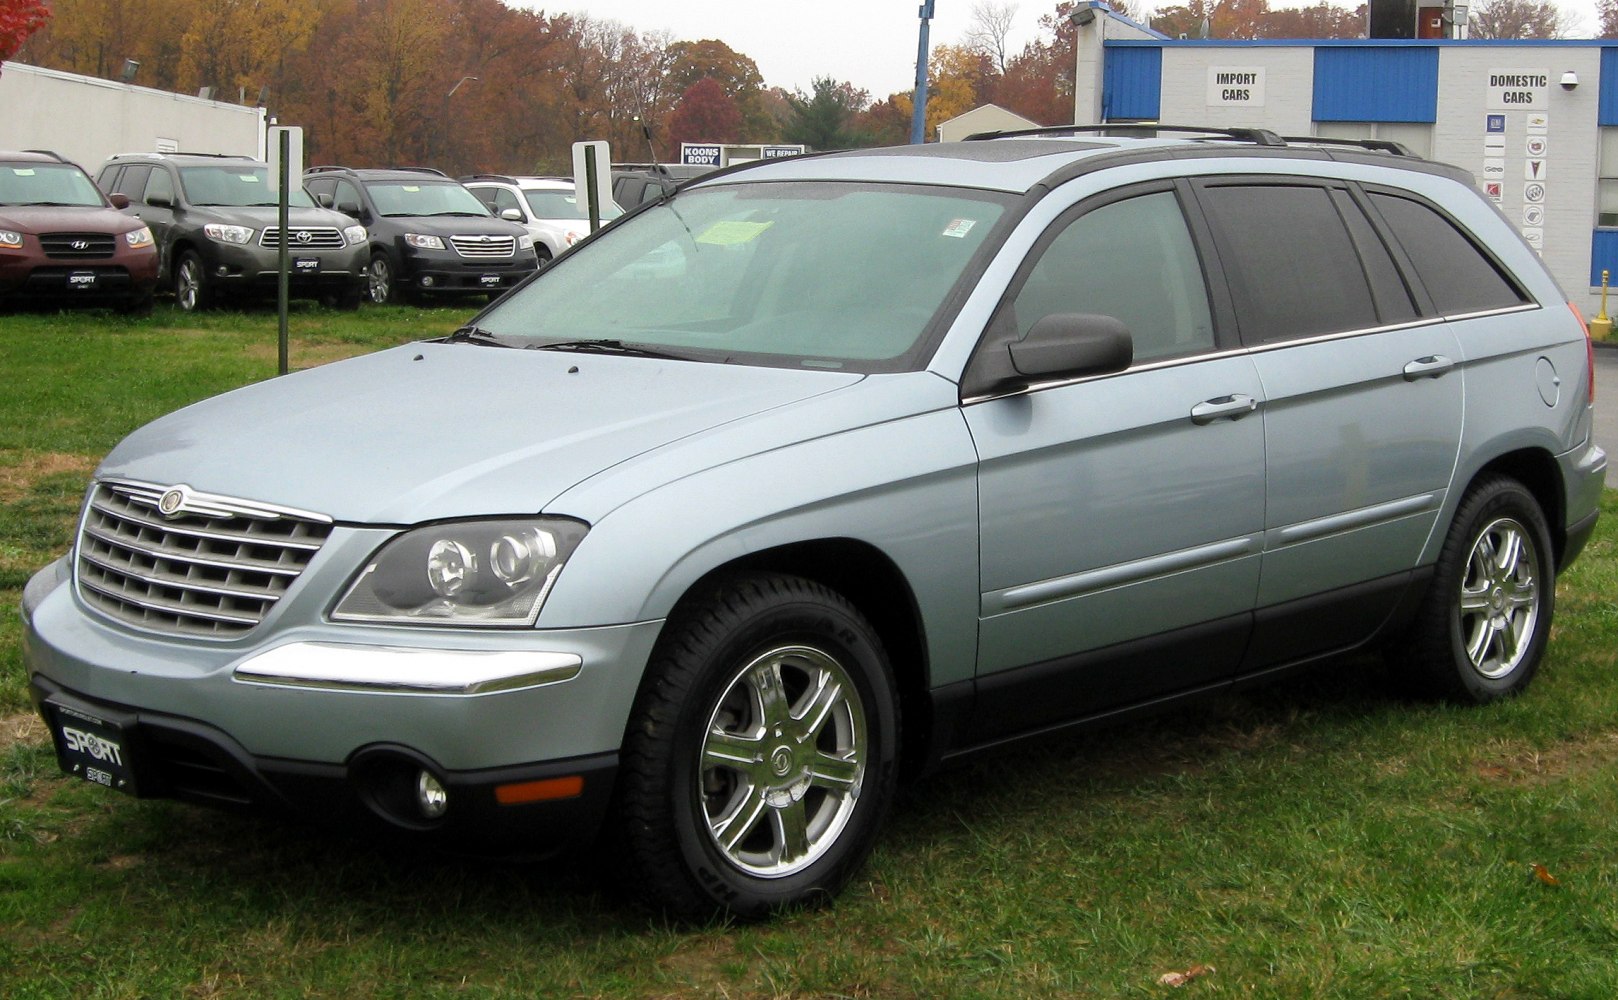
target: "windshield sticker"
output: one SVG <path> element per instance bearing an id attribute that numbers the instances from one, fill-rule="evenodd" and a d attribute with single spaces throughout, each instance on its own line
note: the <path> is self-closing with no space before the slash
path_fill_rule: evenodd
<path id="1" fill-rule="evenodd" d="M 966 219 L 953 219 L 940 234 L 945 237 L 961 239 L 966 237 L 976 224 L 976 220 Z"/>
<path id="2" fill-rule="evenodd" d="M 422 189 L 418 186 L 404 185 L 406 186 L 402 186 L 402 190 L 412 193 L 419 193 Z"/>
<path id="3" fill-rule="evenodd" d="M 256 174 L 236 174 L 238 179 L 245 183 L 259 183 L 261 179 Z"/>
<path id="4" fill-rule="evenodd" d="M 765 222 L 752 222 L 737 220 L 724 220 L 713 224 L 696 238 L 696 243 L 718 246 L 733 246 L 745 244 L 757 238 L 774 224 L 773 221 Z"/>
<path id="5" fill-rule="evenodd" d="M 12 171 L 15 176 L 26 177 L 35 175 L 35 171 L 30 168 L 12 168 Z"/>

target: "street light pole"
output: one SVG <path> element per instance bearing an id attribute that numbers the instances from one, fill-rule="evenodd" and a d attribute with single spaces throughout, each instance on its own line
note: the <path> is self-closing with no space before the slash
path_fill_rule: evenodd
<path id="1" fill-rule="evenodd" d="M 925 124 L 927 93 L 929 50 L 929 33 L 930 21 L 934 15 L 934 0 L 924 0 L 918 11 L 920 23 L 915 91 L 913 101 L 913 111 L 911 135 L 910 140 L 911 144 L 921 144 L 925 142 Z"/>
<path id="2" fill-rule="evenodd" d="M 458 80 L 444 96 L 441 135 L 443 139 L 443 144 L 446 148 L 440 154 L 446 156 L 450 145 L 449 105 L 450 100 L 458 89 L 467 82 L 479 82 L 479 77 L 467 75 Z"/>

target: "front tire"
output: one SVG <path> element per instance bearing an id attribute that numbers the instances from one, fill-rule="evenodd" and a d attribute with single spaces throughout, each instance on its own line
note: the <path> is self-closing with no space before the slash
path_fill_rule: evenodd
<path id="1" fill-rule="evenodd" d="M 367 268 L 367 295 L 372 304 L 385 305 L 396 299 L 393 270 L 390 260 L 384 252 L 375 252 Z"/>
<path id="2" fill-rule="evenodd" d="M 1411 633 L 1406 665 L 1411 678 L 1424 693 L 1459 702 L 1482 704 L 1520 693 L 1527 687 L 1539 667 L 1551 627 L 1555 594 L 1555 571 L 1551 539 L 1544 515 L 1534 496 L 1516 480 L 1498 475 L 1478 481 L 1462 499 L 1436 566 L 1431 588 Z"/>
<path id="3" fill-rule="evenodd" d="M 174 286 L 177 307 L 186 312 L 194 312 L 208 308 L 212 303 L 213 295 L 202 259 L 195 251 L 185 250 L 175 263 Z"/>
<path id="4" fill-rule="evenodd" d="M 675 915 L 698 919 L 723 913 L 748 920 L 833 896 L 865 861 L 893 798 L 897 773 L 898 720 L 892 676 L 876 632 L 845 598 L 811 581 L 789 576 L 757 574 L 729 578 L 680 609 L 655 652 L 626 735 L 615 820 L 634 886 Z"/>

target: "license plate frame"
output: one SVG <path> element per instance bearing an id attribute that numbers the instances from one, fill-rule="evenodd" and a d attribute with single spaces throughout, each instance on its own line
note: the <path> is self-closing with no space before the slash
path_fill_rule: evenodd
<path id="1" fill-rule="evenodd" d="M 83 292 L 94 291 L 99 283 L 99 277 L 95 271 L 72 271 L 67 276 L 67 285 L 70 290 Z"/>
<path id="2" fill-rule="evenodd" d="M 502 282 L 502 275 L 498 274 L 484 274 L 480 276 L 480 283 L 482 287 L 499 287 Z"/>
<path id="3" fill-rule="evenodd" d="M 130 723 L 59 702 L 46 701 L 46 717 L 62 770 L 85 781 L 131 795 L 137 795 L 135 756 L 131 749 Z"/>
<path id="4" fill-rule="evenodd" d="M 297 257 L 292 260 L 292 273 L 299 274 L 311 274 L 318 273 L 321 269 L 321 260 L 316 257 Z"/>

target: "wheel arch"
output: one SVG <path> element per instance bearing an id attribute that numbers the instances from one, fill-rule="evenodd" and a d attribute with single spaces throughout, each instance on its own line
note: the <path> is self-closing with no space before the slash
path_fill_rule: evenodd
<path id="1" fill-rule="evenodd" d="M 668 620 L 676 620 L 685 606 L 721 578 L 744 573 L 774 573 L 806 578 L 839 593 L 856 607 L 877 632 L 885 649 L 899 696 L 902 772 L 914 775 L 926 760 L 933 732 L 925 626 L 917 596 L 903 572 L 889 556 L 870 543 L 847 537 L 798 541 L 747 554 L 710 569 L 683 593 Z"/>
<path id="2" fill-rule="evenodd" d="M 1562 475 L 1555 458 L 1545 449 L 1528 447 L 1519 449 L 1500 455 L 1478 469 L 1467 484 L 1467 490 L 1489 475 L 1505 475 L 1522 484 L 1534 497 L 1545 516 L 1552 539 L 1554 559 L 1559 570 L 1564 565 L 1568 539 L 1566 521 L 1567 499 Z"/>

